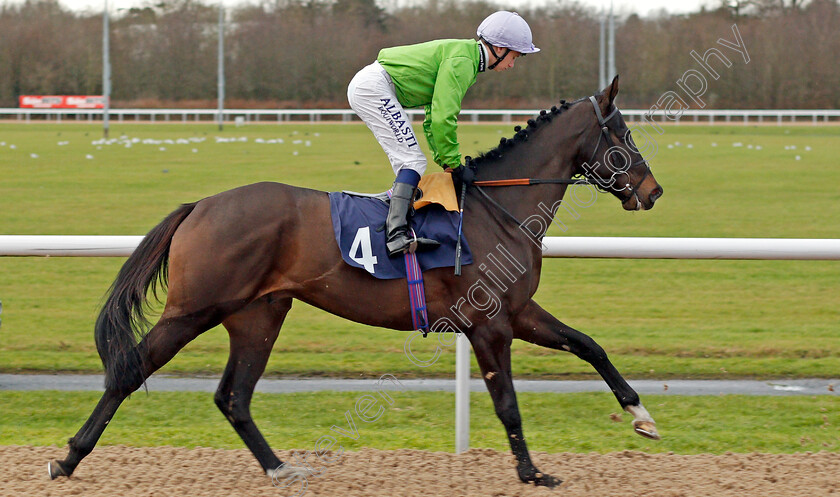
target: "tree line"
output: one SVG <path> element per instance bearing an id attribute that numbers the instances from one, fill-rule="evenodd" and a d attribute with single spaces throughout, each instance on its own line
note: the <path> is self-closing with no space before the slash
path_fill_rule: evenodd
<path id="1" fill-rule="evenodd" d="M 722 0 L 718 8 L 687 14 L 641 18 L 632 14 L 616 24 L 616 66 L 621 78 L 621 105 L 636 108 L 649 108 L 669 89 L 679 93 L 678 81 L 690 70 L 702 69 L 692 53 L 702 56 L 713 46 L 725 54 L 732 66 L 713 56 L 707 60 L 720 79 L 707 78 L 702 101 L 706 108 L 840 108 L 840 6 L 837 0 Z M 346 107 L 346 86 L 357 70 L 374 60 L 380 48 L 443 38 L 473 38 L 479 21 L 502 6 L 481 1 L 427 0 L 426 4 L 384 9 L 373 0 L 267 0 L 262 3 L 231 9 L 226 13 L 225 34 L 226 99 L 227 107 Z M 193 0 L 166 0 L 161 3 L 114 12 L 110 25 L 113 107 L 215 107 L 216 90 L 218 4 Z M 102 14 L 72 12 L 55 0 L 28 0 L 23 3 L 0 5 L 0 107 L 16 107 L 19 94 L 102 94 Z M 571 2 L 520 12 L 531 24 L 535 42 L 543 52 L 518 60 L 514 71 L 481 75 L 464 102 L 465 108 L 546 108 L 559 101 L 589 95 L 598 89 L 599 13 Z M 720 39 L 734 41 L 733 24 L 741 36 L 749 61 L 719 43 Z M 684 99 L 693 109 L 699 106 L 683 94 Z"/>

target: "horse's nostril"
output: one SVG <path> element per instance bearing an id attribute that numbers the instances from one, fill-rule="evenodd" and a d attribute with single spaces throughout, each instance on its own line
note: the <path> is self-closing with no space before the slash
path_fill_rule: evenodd
<path id="1" fill-rule="evenodd" d="M 657 186 L 650 194 L 649 196 L 651 204 L 655 203 L 656 200 L 662 196 L 663 192 L 663 190 L 661 186 Z"/>

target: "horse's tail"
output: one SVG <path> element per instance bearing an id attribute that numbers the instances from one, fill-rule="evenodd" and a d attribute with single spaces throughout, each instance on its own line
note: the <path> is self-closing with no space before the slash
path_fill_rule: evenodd
<path id="1" fill-rule="evenodd" d="M 168 258 L 171 241 L 177 228 L 193 210 L 196 203 L 183 205 L 173 212 L 147 234 L 122 267 L 116 279 L 108 291 L 106 300 L 95 324 L 95 340 L 97 349 L 105 369 L 105 389 L 134 390 L 145 381 L 143 357 L 138 346 L 139 341 L 148 332 L 149 324 L 146 314 L 149 309 L 148 292 L 150 288 L 157 299 L 158 284 L 162 290 L 166 288 L 168 277 Z"/>

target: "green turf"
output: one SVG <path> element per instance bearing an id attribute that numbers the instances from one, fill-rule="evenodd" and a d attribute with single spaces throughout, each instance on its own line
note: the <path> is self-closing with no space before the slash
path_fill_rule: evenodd
<path id="1" fill-rule="evenodd" d="M 360 124 L 320 124 L 251 125 L 219 132 L 209 125 L 112 125 L 112 136 L 154 140 L 205 139 L 197 143 L 98 145 L 100 127 L 74 124 L 0 124 L 0 234 L 143 234 L 180 203 L 190 201 L 247 183 L 269 180 L 328 190 L 380 191 L 387 188 L 393 176 L 370 132 Z M 831 377 L 840 369 L 839 262 L 594 260 L 546 260 L 537 301 L 563 321 L 595 337 L 627 377 Z M 651 164 L 666 193 L 651 212 L 625 213 L 614 198 L 603 195 L 575 219 L 562 211 L 557 217 L 568 229 L 553 228 L 549 235 L 840 238 L 840 170 L 835 165 L 840 146 L 840 126 L 670 126 L 657 139 L 659 152 Z M 0 258 L 0 300 L 4 304 L 0 329 L 0 371 L 97 371 L 101 369 L 92 338 L 92 324 L 101 298 L 118 271 L 122 259 Z M 455 356 L 448 347 L 436 365 L 422 369 L 407 360 L 402 347 L 407 334 L 357 325 L 297 303 L 289 316 L 267 370 L 270 375 L 320 374 L 353 377 L 383 370 L 406 376 L 451 375 Z M 520 343 L 514 349 L 513 371 L 521 377 L 593 376 L 592 368 L 574 357 Z M 201 336 L 165 368 L 167 372 L 218 373 L 225 366 L 227 334 L 218 328 Z M 486 149 L 511 132 L 511 125 L 467 125 L 460 130 L 465 154 Z M 416 355 L 430 357 L 435 344 L 427 339 Z M 248 142 L 216 143 L 215 137 L 248 137 Z M 257 143 L 256 139 L 284 139 L 284 144 Z"/>
<path id="2" fill-rule="evenodd" d="M 554 452 L 607 452 L 627 450 L 690 453 L 840 451 L 840 398 L 835 396 L 799 397 L 705 396 L 694 397 L 644 396 L 643 400 L 656 420 L 664 440 L 654 442 L 635 435 L 631 426 L 632 416 L 622 412 L 614 398 L 608 393 L 564 394 L 519 393 L 519 399 L 525 432 L 532 450 Z M 368 447 L 383 449 L 419 449 L 450 452 L 454 450 L 454 394 L 435 392 L 390 392 L 394 403 L 377 419 L 366 423 L 353 411 L 357 399 L 372 392 L 277 394 L 256 394 L 251 412 L 270 444 L 277 449 L 312 449 L 317 438 L 329 434 L 337 437 L 347 451 Z M 160 446 L 239 448 L 245 447 L 222 415 L 216 409 L 210 393 L 138 392 L 125 402 L 102 437 L 101 445 Z M 64 445 L 85 420 L 100 396 L 95 392 L 0 392 L 0 444 Z M 471 446 L 509 451 L 501 423 L 497 420 L 487 393 L 471 394 Z M 345 414 L 349 409 L 359 436 L 357 440 L 350 440 L 330 430 L 333 425 L 350 430 Z M 612 413 L 622 414 L 620 423 L 611 419 Z M 368 413 L 378 412 L 377 404 Z"/>

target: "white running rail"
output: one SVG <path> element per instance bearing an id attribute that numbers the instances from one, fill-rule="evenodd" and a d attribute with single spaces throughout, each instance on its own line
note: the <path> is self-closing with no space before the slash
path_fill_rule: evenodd
<path id="1" fill-rule="evenodd" d="M 674 120 L 665 119 L 661 112 L 652 114 L 646 109 L 622 109 L 622 114 L 628 122 L 639 122 L 643 120 L 670 123 L 700 122 L 709 124 L 771 122 L 781 125 L 785 123 L 840 123 L 840 109 L 747 109 L 686 109 Z M 351 109 L 227 109 L 223 111 L 224 120 L 241 124 L 256 122 L 266 123 L 273 122 L 306 121 L 312 122 L 329 121 L 351 122 L 359 120 Z M 112 109 L 108 110 L 110 119 L 119 122 L 130 121 L 165 122 L 215 122 L 218 117 L 218 109 Z M 102 120 L 102 109 L 52 109 L 0 108 L 0 119 L 14 119 L 25 122 L 40 121 L 77 122 Z M 539 114 L 539 109 L 490 109 L 470 110 L 461 110 L 461 122 L 500 121 L 505 122 L 524 121 Z M 412 109 L 406 112 L 418 123 L 424 119 L 424 110 Z"/>
<path id="2" fill-rule="evenodd" d="M 777 260 L 840 260 L 840 239 L 723 238 L 589 237 L 547 237 L 543 239 L 545 257 L 578 258 L 711 259 Z M 108 236 L 20 235 L 0 235 L 0 256 L 46 256 L 69 257 L 79 256 L 96 257 L 114 256 L 127 257 L 142 240 L 143 236 Z"/>

